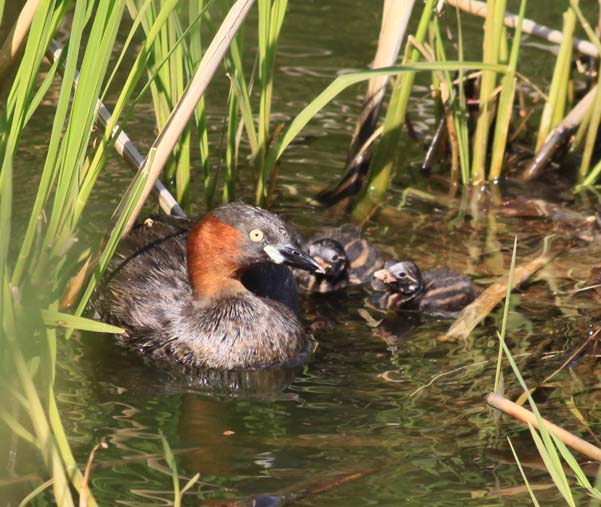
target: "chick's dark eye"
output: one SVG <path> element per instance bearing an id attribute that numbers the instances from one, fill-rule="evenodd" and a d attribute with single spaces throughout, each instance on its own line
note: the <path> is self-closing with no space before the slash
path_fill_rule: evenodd
<path id="1" fill-rule="evenodd" d="M 399 278 L 404 278 L 408 275 L 404 272 L 401 272 L 398 274 Z"/>
<path id="2" fill-rule="evenodd" d="M 331 258 L 332 262 L 337 262 L 340 258 L 339 256 L 335 254 Z"/>

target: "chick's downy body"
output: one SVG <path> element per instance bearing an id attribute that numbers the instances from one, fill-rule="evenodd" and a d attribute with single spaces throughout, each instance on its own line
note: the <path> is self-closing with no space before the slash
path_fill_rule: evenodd
<path id="1" fill-rule="evenodd" d="M 363 236 L 357 227 L 351 224 L 345 224 L 337 228 L 314 236 L 308 240 L 306 248 L 308 252 L 324 269 L 325 273 L 311 273 L 306 271 L 294 270 L 300 289 L 306 292 L 323 293 L 335 291 L 353 285 L 368 283 L 373 273 L 382 266 L 383 262 L 377 250 L 372 247 Z"/>
<path id="2" fill-rule="evenodd" d="M 390 309 L 413 309 L 425 314 L 442 318 L 452 318 L 478 296 L 469 277 L 451 270 L 437 268 L 423 273 L 413 261 L 400 261 L 394 260 L 385 262 L 384 268 L 375 272 L 371 287 L 384 293 L 378 298 L 378 304 L 381 308 Z"/>

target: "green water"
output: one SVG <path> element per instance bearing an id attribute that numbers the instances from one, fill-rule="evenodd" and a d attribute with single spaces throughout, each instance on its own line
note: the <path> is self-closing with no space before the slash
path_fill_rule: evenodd
<path id="1" fill-rule="evenodd" d="M 115 347 L 110 336 L 79 335 L 61 346 L 56 388 L 60 409 L 78 463 L 84 464 L 91 448 L 102 440 L 110 445 L 97 453 L 91 481 L 93 493 L 101 505 L 170 505 L 173 483 L 163 456 L 160 432 L 164 434 L 175 452 L 182 482 L 200 472 L 200 480 L 185 497 L 185 505 L 220 505 L 239 500 L 241 505 L 274 505 L 282 498 L 297 505 L 362 506 L 368 505 L 455 506 L 531 505 L 505 439 L 509 435 L 525 459 L 533 450 L 523 428 L 506 419 L 498 425 L 482 399 L 493 387 L 497 351 L 496 332 L 501 326 L 499 309 L 463 343 L 438 342 L 436 338 L 447 330 L 448 322 L 401 316 L 372 329 L 358 313 L 369 305 L 370 291 L 358 288 L 342 294 L 306 299 L 305 312 L 310 320 L 325 323 L 314 334 L 314 352 L 309 362 L 295 373 L 257 375 L 255 391 L 234 396 L 213 393 L 144 364 L 140 357 Z M 397 212 L 401 186 L 410 183 L 434 192 L 437 183 L 405 176 L 424 158 L 422 148 L 408 138 L 400 180 L 391 193 L 390 206 L 366 227 L 366 235 L 387 256 L 413 257 L 426 269 L 444 265 L 473 275 L 482 286 L 507 271 L 514 234 L 520 234 L 519 258 L 540 251 L 542 237 L 551 231 L 547 223 L 499 217 L 495 211 L 473 211 L 410 199 L 408 207 Z M 317 1 L 291 2 L 278 55 L 273 109 L 276 122 L 289 119 L 341 72 L 365 67 L 373 55 L 378 29 L 380 2 Z M 543 273 L 538 282 L 513 297 L 508 338 L 527 379 L 536 384 L 561 364 L 569 347 L 582 341 L 599 310 L 589 301 L 555 297 L 551 290 L 569 290 L 579 278 L 560 265 Z M 333 102 L 303 133 L 307 141 L 296 144 L 286 153 L 281 170 L 280 198 L 275 208 L 307 235 L 337 221 L 307 203 L 307 198 L 341 172 L 364 89 L 357 86 Z M 559 384 L 542 406 L 545 414 L 578 433 L 582 431 L 565 404 L 571 397 L 598 433 L 599 423 L 598 385 L 593 364 L 584 361 L 554 379 Z M 7 505 L 16 505 L 42 470 L 23 443 L 6 437 L 1 464 Z M 23 188 L 14 207 L 28 212 L 49 128 L 43 117 L 30 128 L 28 146 L 22 149 L 15 186 Z M 120 160 L 113 158 L 89 209 L 89 242 L 100 232 L 130 175 Z M 218 151 L 225 111 L 225 76 L 219 75 L 208 96 L 213 148 Z M 418 81 L 411 118 L 421 129 L 432 129 L 432 106 L 427 99 L 426 81 Z M 142 107 L 128 129 L 143 152 L 154 137 L 151 109 Z M 542 487 L 537 493 L 544 505 L 563 505 L 546 473 L 535 463 L 526 470 L 530 481 Z M 551 54 L 529 47 L 527 73 L 541 84 L 549 81 Z M 558 28 L 561 6 L 548 7 L 546 2 L 531 2 L 529 16 Z M 482 22 L 465 18 L 466 40 L 478 40 Z M 584 245 L 581 254 L 585 265 L 597 256 L 596 246 Z M 6 487 L 11 477 L 31 476 L 32 481 Z M 516 382 L 506 369 L 507 392 L 515 392 Z M 478 57 L 478 42 L 467 46 Z M 42 496 L 36 505 L 48 505 Z M 52 102 L 45 111 L 52 115 Z"/>

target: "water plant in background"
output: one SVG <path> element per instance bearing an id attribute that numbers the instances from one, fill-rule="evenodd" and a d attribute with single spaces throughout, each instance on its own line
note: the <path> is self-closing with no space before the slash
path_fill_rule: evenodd
<path id="1" fill-rule="evenodd" d="M 355 207 L 354 214 L 356 219 L 361 220 L 368 216 L 374 207 L 382 198 L 389 185 L 393 168 L 399 163 L 400 147 L 399 143 L 402 127 L 404 123 L 414 78 L 414 74 L 410 72 L 403 75 L 399 75 L 396 79 L 384 121 L 382 135 L 379 143 L 376 147 L 372 161 L 371 161 L 363 194 Z M 415 37 L 416 44 L 422 44 L 426 38 L 428 27 L 435 3 L 433 0 L 428 0 L 424 6 Z M 406 62 L 411 63 L 417 62 L 419 58 L 419 51 L 415 48 L 410 49 L 408 45 Z"/>
<path id="2" fill-rule="evenodd" d="M 0 254 L 0 303 L 2 310 L 1 354 L 3 382 L 7 389 L 3 390 L 2 419 L 17 435 L 37 448 L 51 478 L 44 486 L 51 487 L 57 505 L 74 505 L 69 483 L 78 491 L 82 485 L 82 477 L 70 448 L 60 417 L 53 388 L 56 369 L 57 350 L 65 330 L 77 329 L 101 332 L 120 332 L 118 328 L 81 317 L 93 288 L 92 282 L 73 315 L 61 311 L 61 299 L 68 279 L 82 265 L 89 266 L 95 283 L 110 258 L 146 182 L 147 171 L 142 170 L 123 193 L 112 218 L 113 226 L 104 242 L 94 252 L 77 246 L 80 223 L 98 175 L 106 165 L 106 148 L 114 142 L 113 131 L 100 143 L 90 144 L 99 99 L 112 79 L 110 63 L 126 3 L 118 0 L 103 2 L 86 1 L 76 2 L 71 12 L 71 1 L 41 1 L 32 21 L 25 49 L 7 98 L 1 119 L 3 135 L 0 139 L 1 170 L 0 177 L 0 225 L 4 238 L 19 238 L 12 207 L 13 169 L 23 130 L 36 115 L 36 110 L 58 74 L 59 65 L 63 67 L 53 126 L 36 196 L 22 243 L 4 241 Z M 59 25 L 69 18 L 69 45 L 41 82 L 43 58 Z M 143 74 L 143 64 L 147 48 L 142 46 L 114 108 L 112 120 L 115 124 Z M 149 31 L 148 45 L 159 31 L 169 12 L 178 2 L 165 2 Z M 94 499 L 88 494 L 87 505 L 95 505 Z M 140 24 L 135 21 L 131 26 L 132 34 Z M 11 256 L 9 244 L 16 250 L 16 257 Z M 79 75 L 75 67 L 80 62 Z"/>
<path id="3" fill-rule="evenodd" d="M 152 99 L 157 131 L 163 129 L 170 115 L 185 89 L 202 57 L 202 22 L 206 9 L 205 0 L 193 0 L 188 3 L 188 10 L 170 8 L 166 20 L 157 34 L 151 33 L 157 20 L 164 11 L 164 4 L 139 0 L 130 0 L 127 5 L 132 18 L 141 17 L 144 32 L 154 43 L 147 44 L 148 54 L 145 67 Z M 176 198 L 185 211 L 190 211 L 191 148 L 194 136 L 197 143 L 200 156 L 200 170 L 202 177 L 202 186 L 207 204 L 210 199 L 212 175 L 209 168 L 209 154 L 208 133 L 204 97 L 199 102 L 194 112 L 193 133 L 191 125 L 186 128 L 163 174 L 163 179 L 174 192 Z M 143 97 L 140 93 L 138 101 Z"/>
<path id="4" fill-rule="evenodd" d="M 449 0 L 444 9 L 456 9 L 458 61 L 463 60 L 463 46 L 460 9 L 486 17 L 483 35 L 483 62 L 491 65 L 508 63 L 507 71 L 501 75 L 496 70 L 486 70 L 479 75 L 466 75 L 463 70 L 458 70 L 458 76 L 439 74 L 434 77 L 433 86 L 444 99 L 442 111 L 449 118 L 446 128 L 452 155 L 450 164 L 442 164 L 451 169 L 451 183 L 458 183 L 458 168 L 461 167 L 461 183 L 466 186 L 496 180 L 505 175 L 505 163 L 508 147 L 519 131 L 524 129 L 531 112 L 512 130 L 512 117 L 514 113 L 522 30 L 524 23 L 529 33 L 540 33 L 549 30 L 525 18 L 526 2 L 521 2 L 517 16 L 505 14 L 505 2 L 468 2 L 461 0 Z M 598 39 L 581 12 L 577 1 L 571 0 L 564 15 L 563 33 L 553 32 L 553 40 L 561 41 L 548 97 L 537 93 L 544 101 L 535 149 L 541 153 L 535 160 L 540 166 L 536 172 L 536 178 L 561 144 L 569 141 L 569 135 L 584 119 L 583 111 L 593 110 L 582 124 L 579 140 L 587 137 L 579 175 L 580 188 L 591 188 L 601 171 L 591 164 L 592 151 L 598 128 L 599 107 L 592 108 L 592 100 L 577 113 L 575 109 L 566 114 L 571 96 L 572 48 L 574 44 L 573 33 L 578 19 L 593 43 L 585 47 L 589 54 L 597 50 Z M 381 127 L 382 133 L 376 146 L 366 183 L 354 203 L 354 219 L 363 221 L 383 200 L 394 170 L 399 164 L 395 150 L 402 133 L 410 97 L 412 77 L 400 76 L 391 96 L 387 112 Z M 442 40 L 438 10 L 441 6 L 426 2 L 416 34 L 407 41 L 404 52 L 411 55 L 411 62 L 423 57 L 432 62 L 447 61 L 447 42 Z M 477 102 L 479 110 L 470 135 L 467 120 L 469 116 L 464 91 L 468 79 L 476 82 L 479 95 Z M 509 52 L 505 23 L 515 29 Z M 525 179 L 532 179 L 532 172 L 527 168 L 521 176 Z M 548 136 L 554 127 L 558 128 L 557 139 Z M 425 40 L 425 33 L 435 34 L 430 38 L 431 48 Z M 402 95 L 399 85 L 403 80 L 406 84 Z M 532 87 L 526 75 L 519 78 Z M 584 47 L 581 40 L 577 47 Z"/>
<path id="5" fill-rule="evenodd" d="M 515 269 L 517 246 L 517 236 L 514 241 L 512 257 L 509 272 L 501 329 L 498 333 L 499 347 L 494 388 L 495 395 L 502 396 L 506 384 L 503 378 L 502 369 L 503 357 L 507 360 L 536 418 L 536 427 L 528 421 L 528 426 L 534 443 L 555 486 L 567 504 L 572 507 L 577 505 L 574 498 L 576 491 L 576 486 L 583 489 L 594 501 L 596 506 L 601 500 L 601 490 L 598 482 L 601 475 L 601 464 L 597 474 L 597 483 L 593 486 L 577 460 L 567 447 L 565 443 L 552 432 L 543 418 L 522 375 L 506 342 L 508 316 Z M 534 505 L 540 505 L 525 473 L 519 458 L 519 453 L 508 437 L 510 447 Z M 566 473 L 567 468 L 573 472 L 576 483 L 570 480 Z"/>
<path id="6" fill-rule="evenodd" d="M 255 172 L 255 201 L 260 205 L 268 197 L 273 168 L 267 169 L 264 161 L 272 138 L 271 115 L 277 47 L 287 7 L 287 0 L 260 0 L 258 4 L 258 53 L 256 65 L 258 76 L 251 94 L 254 70 L 248 78 L 245 70 L 244 37 L 243 30 L 236 36 L 225 59 L 225 68 L 230 79 L 225 136 L 209 141 L 204 97 L 199 103 L 195 111 L 193 127 L 186 128 L 162 178 L 174 192 L 177 199 L 186 211 L 190 210 L 191 150 L 193 143 L 198 145 L 200 156 L 200 173 L 206 208 L 210 209 L 217 203 L 218 184 L 223 183 L 222 202 L 235 200 L 238 177 L 238 159 L 241 137 L 238 125 L 242 122 L 250 150 L 249 156 Z M 213 14 L 225 14 L 231 3 L 227 0 L 212 2 L 195 0 L 188 3 L 188 12 L 175 9 L 170 12 L 166 22 L 150 47 L 147 69 L 157 128 L 161 130 L 165 125 L 174 106 L 181 97 L 203 54 L 202 48 L 203 26 L 213 28 Z M 129 0 L 128 5 L 132 17 L 141 16 L 144 29 L 147 34 L 159 13 L 156 3 L 140 0 Z M 225 159 L 223 163 L 217 160 L 223 153 Z"/>
<path id="7" fill-rule="evenodd" d="M 82 227 L 89 212 L 89 205 L 120 129 L 127 129 L 128 121 L 149 90 L 158 129 L 163 133 L 171 124 L 173 111 L 185 96 L 205 53 L 202 36 L 213 31 L 213 17 L 226 14 L 232 2 L 191 0 L 184 11 L 177 0 L 158 2 L 151 0 L 40 0 L 32 22 L 27 43 L 12 83 L 3 83 L 8 93 L 0 119 L 0 236 L 8 239 L 0 243 L 0 304 L 2 311 L 0 342 L 1 379 L 3 383 L 1 422 L 37 452 L 47 471 L 43 481 L 34 485 L 26 500 L 51 487 L 56 505 L 75 505 L 74 491 L 85 491 L 80 500 L 90 506 L 97 504 L 85 486 L 60 416 L 54 389 L 58 354 L 63 338 L 76 330 L 117 332 L 121 330 L 84 317 L 88 303 L 123 234 L 131 227 L 153 183 L 156 158 L 170 160 L 164 176 L 185 208 L 202 199 L 207 209 L 218 201 L 230 201 L 243 194 L 259 203 L 271 202 L 279 160 L 300 131 L 343 90 L 376 76 L 388 75 L 397 77 L 366 186 L 355 210 L 355 217 L 363 221 L 381 203 L 399 160 L 400 142 L 415 73 L 434 73 L 445 91 L 441 94 L 456 131 L 462 182 L 466 185 L 484 181 L 488 130 L 497 107 L 490 180 L 500 176 L 514 96 L 519 56 L 520 29 L 516 33 L 508 59 L 505 54 L 502 1 L 491 11 L 485 37 L 488 48 L 483 62 L 465 62 L 460 41 L 457 61 L 448 60 L 434 1 L 425 2 L 417 32 L 407 47 L 402 65 L 339 75 L 280 131 L 271 124 L 273 98 L 277 95 L 276 63 L 278 42 L 286 19 L 287 0 L 258 0 L 258 71 L 248 72 L 250 55 L 242 31 L 233 39 L 224 65 L 230 79 L 223 165 L 211 170 L 211 162 L 221 154 L 210 145 L 205 101 L 193 105 L 192 124 L 184 123 L 176 149 L 154 147 L 128 187 L 122 190 L 100 245 L 81 245 Z M 17 212 L 13 209 L 15 168 L 24 130 L 31 123 L 44 99 L 55 105 L 53 123 L 34 201 L 26 216 L 24 232 L 17 229 Z M 468 71 L 483 71 L 477 141 L 470 155 L 463 84 Z M 116 96 L 106 132 L 93 139 L 97 104 L 108 96 Z M 68 43 L 57 60 L 48 69 L 42 61 L 60 25 L 69 33 Z M 181 489 L 176 464 L 168 444 L 163 438 L 164 453 L 173 478 L 174 504 L 180 504 L 182 494 L 195 484 L 195 477 Z M 239 189 L 241 139 L 245 134 L 251 162 L 246 166 L 255 189 Z M 599 97 L 590 119 L 585 152 L 590 154 L 600 115 Z M 553 463 L 558 452 L 566 461 L 570 460 L 560 446 L 541 431 L 540 439 L 545 447 L 549 441 L 559 450 L 545 450 Z M 432 61 L 418 62 L 428 32 L 434 46 Z M 593 185 L 600 170 L 582 166 L 583 184 Z M 198 150 L 200 191 L 194 194 L 192 160 Z M 558 69 L 558 83 L 557 104 L 565 104 L 566 81 Z M 128 26 L 125 45 L 116 53 L 118 32 Z M 68 286 L 76 286 L 74 301 L 66 302 L 63 296 Z M 503 83 L 498 105 L 493 107 L 498 78 Z M 573 1 L 570 22 L 583 18 Z M 521 0 L 518 28 L 522 23 L 526 2 Z M 546 106 L 558 117 L 562 106 Z M 60 86 L 60 90 L 55 100 L 47 92 Z M 117 84 L 119 68 L 126 78 Z M 502 350 L 510 357 L 502 338 Z M 506 313 L 501 336 L 505 336 Z"/>

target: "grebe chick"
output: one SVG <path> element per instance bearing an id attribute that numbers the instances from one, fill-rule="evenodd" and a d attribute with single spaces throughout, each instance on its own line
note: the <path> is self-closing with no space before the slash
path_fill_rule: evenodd
<path id="1" fill-rule="evenodd" d="M 325 273 L 311 273 L 304 271 L 293 270 L 301 289 L 306 292 L 312 292 L 325 293 L 345 288 L 351 285 L 357 285 L 369 282 L 372 275 L 383 263 L 379 254 L 374 248 L 370 246 L 357 227 L 351 224 L 345 224 L 340 227 L 325 233 L 314 236 L 308 242 L 306 247 L 309 253 L 324 269 Z"/>
<path id="2" fill-rule="evenodd" d="M 415 309 L 424 314 L 444 318 L 454 318 L 456 314 L 476 298 L 477 294 L 469 277 L 451 270 L 437 269 L 422 273 L 414 261 L 398 261 L 394 260 L 385 262 L 384 268 L 375 272 L 372 287 L 376 290 L 385 293 L 378 299 L 378 304 L 381 308 L 390 309 Z"/>

